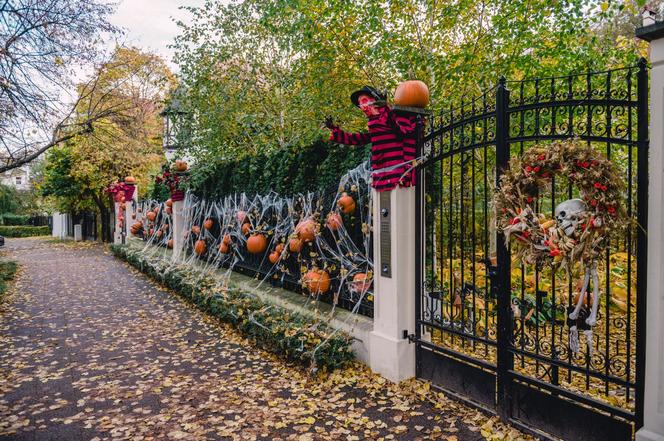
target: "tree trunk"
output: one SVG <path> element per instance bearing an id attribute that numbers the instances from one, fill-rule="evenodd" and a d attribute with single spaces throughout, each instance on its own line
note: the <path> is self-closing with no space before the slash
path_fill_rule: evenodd
<path id="1" fill-rule="evenodd" d="M 110 208 L 104 203 L 105 197 L 102 191 L 102 194 L 97 194 L 93 193 L 92 197 L 98 209 L 100 214 L 101 226 L 101 232 L 100 237 L 102 242 L 112 242 L 111 219 L 111 213 Z"/>

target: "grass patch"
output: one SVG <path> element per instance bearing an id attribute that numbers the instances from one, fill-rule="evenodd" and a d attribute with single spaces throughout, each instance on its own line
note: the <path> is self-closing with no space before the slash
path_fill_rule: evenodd
<path id="1" fill-rule="evenodd" d="M 14 261 L 8 260 L 2 260 L 0 263 L 0 298 L 2 298 L 7 290 L 8 286 L 8 282 L 14 279 L 16 273 L 18 268 L 18 263 Z"/>
<path id="2" fill-rule="evenodd" d="M 325 373 L 345 366 L 355 358 L 351 348 L 353 338 L 344 333 L 335 332 L 321 323 L 304 316 L 266 302 L 253 295 L 241 291 L 222 287 L 215 278 L 204 274 L 184 265 L 172 265 L 163 259 L 151 261 L 144 258 L 139 251 L 130 249 L 126 246 L 111 245 L 112 252 L 118 257 L 125 260 L 136 268 L 171 289 L 204 311 L 234 326 L 246 337 L 262 348 L 276 354 L 287 361 L 309 368 L 318 373 Z"/>

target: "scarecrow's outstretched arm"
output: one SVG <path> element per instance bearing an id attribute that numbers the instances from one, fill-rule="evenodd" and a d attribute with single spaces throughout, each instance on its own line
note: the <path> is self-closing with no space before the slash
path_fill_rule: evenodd
<path id="1" fill-rule="evenodd" d="M 331 130 L 330 140 L 340 144 L 349 145 L 365 145 L 371 142 L 371 138 L 369 133 L 360 133 L 362 132 L 352 133 L 346 132 L 338 127 L 333 127 Z"/>

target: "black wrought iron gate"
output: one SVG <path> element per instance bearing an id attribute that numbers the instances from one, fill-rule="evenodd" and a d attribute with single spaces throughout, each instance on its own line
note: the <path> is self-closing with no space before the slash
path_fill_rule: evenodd
<path id="1" fill-rule="evenodd" d="M 502 79 L 496 87 L 477 98 L 433 117 L 419 147 L 427 157 L 417 185 L 417 330 L 417 375 L 459 398 L 500 415 L 505 421 L 547 437 L 569 440 L 628 440 L 642 423 L 645 326 L 645 310 L 648 131 L 647 65 L 643 59 L 638 66 L 602 72 L 512 82 Z M 578 355 L 569 350 L 567 314 L 579 276 L 546 268 L 542 270 L 511 263 L 511 253 L 496 230 L 491 203 L 493 188 L 511 156 L 520 155 L 533 145 L 577 136 L 618 164 L 627 184 L 625 203 L 628 215 L 635 221 L 623 238 L 611 242 L 599 266 L 601 289 L 600 318 L 593 330 L 591 350 L 583 345 Z M 538 210 L 552 214 L 556 204 L 579 193 L 565 177 L 554 180 L 549 191 L 538 198 Z"/>

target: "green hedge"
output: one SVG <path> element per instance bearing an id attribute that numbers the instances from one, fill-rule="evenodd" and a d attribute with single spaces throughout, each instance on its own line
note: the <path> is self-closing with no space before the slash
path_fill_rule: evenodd
<path id="1" fill-rule="evenodd" d="M 35 236 L 50 235 L 50 228 L 47 226 L 0 226 L 0 235 L 7 237 L 26 237 Z"/>
<path id="2" fill-rule="evenodd" d="M 231 323 L 245 336 L 264 349 L 275 353 L 286 360 L 307 367 L 311 367 L 318 372 L 328 372 L 344 366 L 354 358 L 351 346 L 352 338 L 340 332 L 336 333 L 306 317 L 267 303 L 256 297 L 239 291 L 222 289 L 217 280 L 194 270 L 190 267 L 184 265 L 174 266 L 169 262 L 162 260 L 146 260 L 138 250 L 131 250 L 128 246 L 111 245 L 112 252 L 146 274 L 170 288 L 205 311 L 225 322 Z"/>
<path id="3" fill-rule="evenodd" d="M 342 176 L 349 171 L 370 158 L 370 145 L 362 146 L 345 146 L 321 141 L 305 148 L 287 148 L 265 155 L 248 156 L 235 161 L 208 161 L 192 167 L 190 176 L 189 189 L 195 194 L 204 198 L 217 199 L 234 193 L 259 194 L 266 194 L 273 191 L 285 196 L 312 191 L 328 191 L 335 188 Z"/>
<path id="4" fill-rule="evenodd" d="M 28 225 L 29 219 L 30 221 L 30 216 L 26 215 L 22 215 L 10 213 L 5 213 L 1 215 L 2 225 L 11 226 L 15 226 Z"/>

